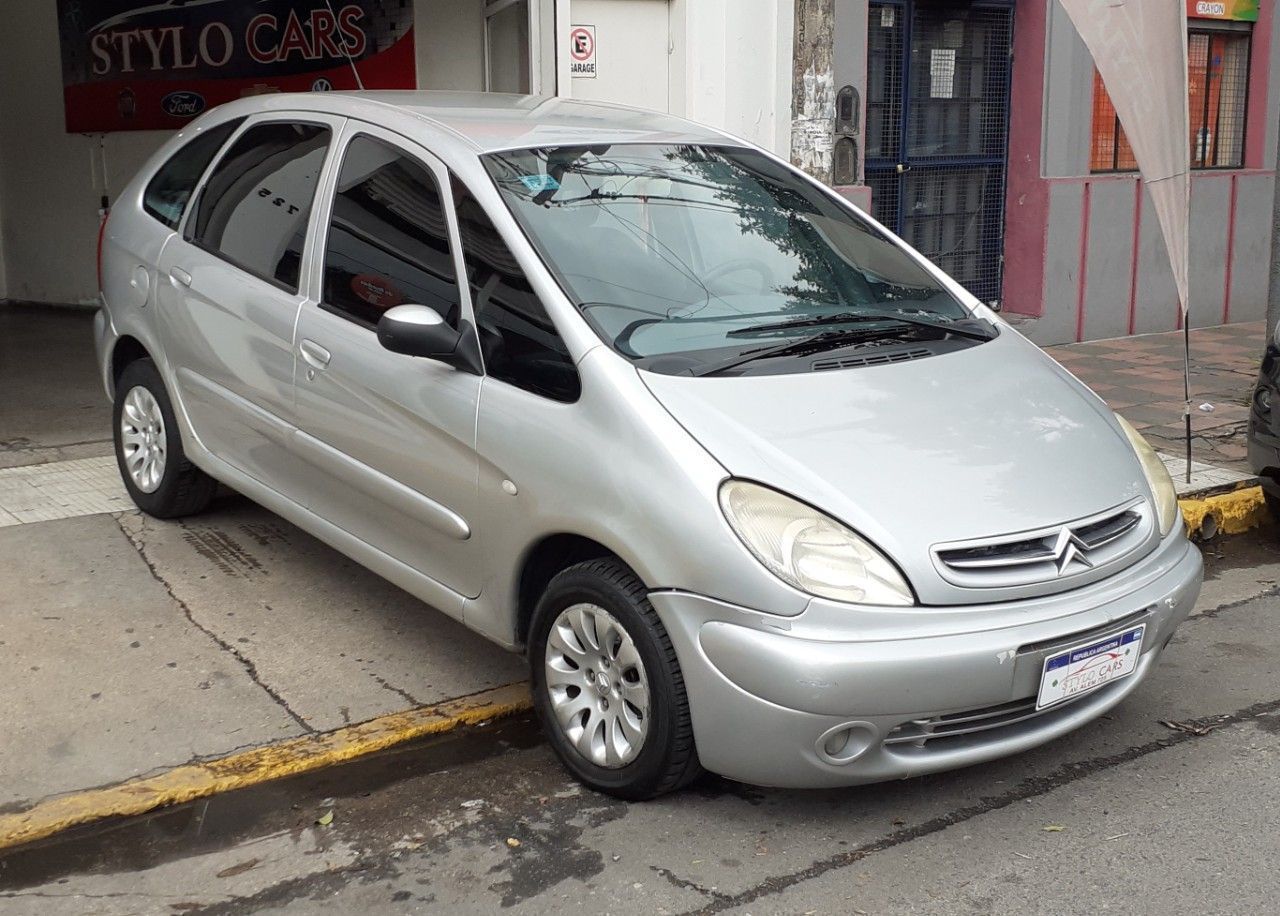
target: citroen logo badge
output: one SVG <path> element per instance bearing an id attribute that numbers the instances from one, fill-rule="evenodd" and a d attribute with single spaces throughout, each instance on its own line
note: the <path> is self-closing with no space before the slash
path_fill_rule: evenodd
<path id="1" fill-rule="evenodd" d="M 1053 548 L 1058 577 L 1063 575 L 1073 560 L 1088 568 L 1092 568 L 1094 564 L 1087 557 L 1084 552 L 1088 550 L 1087 545 L 1082 541 L 1068 528 L 1062 528 L 1059 533 Z"/>

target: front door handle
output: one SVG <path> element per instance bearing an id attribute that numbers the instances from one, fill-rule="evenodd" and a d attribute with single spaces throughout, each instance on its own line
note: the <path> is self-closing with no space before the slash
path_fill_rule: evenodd
<path id="1" fill-rule="evenodd" d="M 329 364 L 331 357 L 330 351 L 308 339 L 302 339 L 299 345 L 299 352 L 305 362 L 315 370 L 325 370 Z"/>
<path id="2" fill-rule="evenodd" d="M 170 268 L 169 275 L 170 279 L 176 284 L 186 287 L 190 287 L 192 283 L 192 277 L 188 272 L 177 266 Z"/>

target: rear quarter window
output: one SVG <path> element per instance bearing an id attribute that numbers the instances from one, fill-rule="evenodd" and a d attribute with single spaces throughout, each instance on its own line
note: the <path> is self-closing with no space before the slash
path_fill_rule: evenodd
<path id="1" fill-rule="evenodd" d="M 199 179 L 217 152 L 244 119 L 239 118 L 208 128 L 183 146 L 161 166 L 148 184 L 144 193 L 143 206 L 147 213 L 171 229 L 176 229 L 191 198 Z"/>

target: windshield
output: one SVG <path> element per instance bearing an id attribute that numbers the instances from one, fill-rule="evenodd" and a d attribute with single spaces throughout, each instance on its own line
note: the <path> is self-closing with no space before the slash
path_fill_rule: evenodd
<path id="1" fill-rule="evenodd" d="M 880 231 L 828 198 L 824 192 L 756 151 L 711 145 L 616 145 L 518 150 L 486 155 L 485 164 L 515 217 L 592 326 L 619 352 L 649 368 L 707 365 L 762 348 L 810 337 L 819 325 L 825 338 L 841 333 L 921 334 L 921 327 L 972 318 L 971 314 L 935 279 Z M 907 326 L 905 318 L 925 319 Z"/>

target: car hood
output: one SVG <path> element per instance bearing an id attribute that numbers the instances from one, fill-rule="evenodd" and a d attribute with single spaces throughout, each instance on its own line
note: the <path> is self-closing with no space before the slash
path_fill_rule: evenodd
<path id="1" fill-rule="evenodd" d="M 1104 403 L 1038 348 L 1007 328 L 994 340 L 962 350 L 895 364 L 782 375 L 696 378 L 639 372 L 652 394 L 733 476 L 755 480 L 796 497 L 837 518 L 873 541 L 905 571 L 923 604 L 956 604 L 1043 594 L 1085 584 L 1086 577 L 986 595 L 950 584 L 936 570 L 930 549 L 936 544 L 1015 534 L 1078 520 L 1144 497 L 1149 491 L 1135 453 Z"/>

